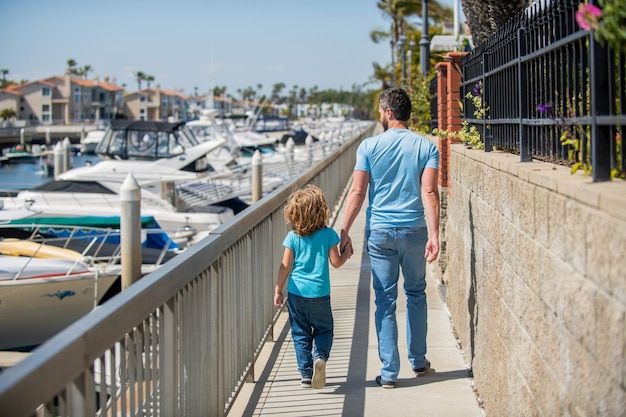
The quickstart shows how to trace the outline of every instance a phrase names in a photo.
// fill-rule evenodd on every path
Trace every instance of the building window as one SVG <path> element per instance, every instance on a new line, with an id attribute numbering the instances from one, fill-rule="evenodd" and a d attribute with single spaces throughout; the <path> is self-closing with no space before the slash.
<path id="1" fill-rule="evenodd" d="M 81 103 L 81 91 L 79 87 L 75 87 L 74 92 L 74 102 L 77 103 Z"/>
<path id="2" fill-rule="evenodd" d="M 49 96 L 51 95 L 51 91 L 50 87 L 43 87 L 42 90 L 42 96 Z"/>
<path id="3" fill-rule="evenodd" d="M 42 116 L 41 115 L 41 120 L 45 122 L 49 122 L 51 119 L 50 109 L 50 105 L 48 104 L 43 104 L 41 108 L 41 112 Z"/>
<path id="4" fill-rule="evenodd" d="M 139 101 L 143 103 L 144 102 L 146 102 L 146 97 L 144 96 L 140 96 L 139 99 Z"/>

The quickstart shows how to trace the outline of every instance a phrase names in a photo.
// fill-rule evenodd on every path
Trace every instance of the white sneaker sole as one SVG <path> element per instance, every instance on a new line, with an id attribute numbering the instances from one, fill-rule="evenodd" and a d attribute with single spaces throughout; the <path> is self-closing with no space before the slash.
<path id="1" fill-rule="evenodd" d="M 326 363 L 323 359 L 317 358 L 314 363 L 314 371 L 312 381 L 312 387 L 315 389 L 319 389 L 324 387 L 326 382 Z"/>

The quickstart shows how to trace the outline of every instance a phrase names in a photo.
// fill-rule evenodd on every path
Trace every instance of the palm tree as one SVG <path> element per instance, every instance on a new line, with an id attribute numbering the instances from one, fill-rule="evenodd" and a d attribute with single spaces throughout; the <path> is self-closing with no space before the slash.
<path id="1" fill-rule="evenodd" d="M 271 98 L 272 102 L 280 104 L 283 100 L 280 100 L 280 95 L 281 91 L 287 86 L 285 84 L 281 82 L 282 83 L 277 83 L 273 85 L 272 93 L 271 94 Z"/>
<path id="2" fill-rule="evenodd" d="M 382 0 L 377 2 L 377 6 L 392 23 L 388 32 L 377 30 L 370 32 L 370 38 L 375 44 L 389 39 L 390 45 L 392 74 L 395 67 L 396 45 L 401 36 L 409 39 L 415 36 L 416 29 L 412 27 L 407 21 L 407 17 L 414 16 L 421 17 L 423 4 L 423 0 Z M 450 7 L 440 5 L 437 1 L 428 0 L 428 14 L 429 18 L 439 21 L 448 20 L 452 17 L 453 11 Z"/>
<path id="3" fill-rule="evenodd" d="M 384 90 L 391 87 L 393 78 L 391 73 L 388 67 L 384 67 L 375 62 L 373 64 L 374 69 L 374 73 L 372 82 L 381 82 L 381 88 Z"/>
<path id="4" fill-rule="evenodd" d="M 489 36 L 494 33 L 509 20 L 520 13 L 529 2 L 526 0 L 461 0 L 463 11 L 466 17 L 467 23 L 471 32 L 474 45 L 478 45 L 486 41 Z"/>
<path id="5" fill-rule="evenodd" d="M 2 118 L 2 120 L 8 120 L 16 117 L 16 111 L 12 108 L 6 108 L 0 111 L 0 118 Z"/>
<path id="6" fill-rule="evenodd" d="M 138 90 L 141 90 L 141 82 L 145 80 L 146 79 L 146 75 L 145 73 L 141 71 L 137 71 L 136 73 L 135 71 L 135 79 L 137 80 L 138 84 Z"/>
<path id="7" fill-rule="evenodd" d="M 145 75 L 144 81 L 145 80 L 147 84 L 147 88 L 150 89 L 150 83 L 155 81 L 155 77 L 152 75 Z"/>
<path id="8" fill-rule="evenodd" d="M 81 75 L 85 77 L 83 78 L 88 78 L 88 73 L 94 70 L 92 68 L 90 65 L 85 65 L 80 71 Z"/>
<path id="9" fill-rule="evenodd" d="M 68 59 L 66 63 L 67 63 L 68 69 L 69 74 L 76 75 L 76 71 L 75 67 L 77 66 L 77 62 L 73 59 Z"/>
<path id="10" fill-rule="evenodd" d="M 0 85 L 0 88 L 6 88 L 8 84 L 7 81 L 6 76 L 9 72 L 9 70 L 7 69 L 2 68 L 1 70 L 0 68 L 0 73 L 2 76 L 2 81 Z"/>

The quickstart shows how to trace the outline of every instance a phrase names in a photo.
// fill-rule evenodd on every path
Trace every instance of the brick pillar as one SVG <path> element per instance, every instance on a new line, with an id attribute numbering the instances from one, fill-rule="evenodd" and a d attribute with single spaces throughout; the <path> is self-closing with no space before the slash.
<path id="1" fill-rule="evenodd" d="M 444 59 L 444 62 L 438 63 L 435 68 L 437 72 L 438 117 L 438 129 L 453 132 L 461 131 L 462 123 L 461 121 L 462 115 L 461 107 L 459 102 L 461 98 L 460 88 L 462 79 L 462 73 L 460 72 L 462 59 L 466 52 L 449 52 Z M 450 145 L 454 143 L 459 143 L 461 140 L 451 138 L 443 139 L 439 138 L 438 145 L 440 156 L 439 183 L 440 187 L 448 187 L 449 166 L 450 154 Z"/>
<path id="2" fill-rule="evenodd" d="M 440 62 L 435 67 L 437 74 L 437 110 L 438 130 L 447 130 L 447 119 L 448 109 L 447 97 L 448 75 L 449 63 L 445 62 Z M 438 148 L 440 155 L 439 176 L 438 183 L 440 187 L 447 187 L 448 169 L 448 160 L 449 148 L 447 140 L 438 137 Z"/>
<path id="3" fill-rule="evenodd" d="M 461 67 L 461 61 L 466 52 L 449 52 L 443 60 L 448 64 L 447 86 L 446 90 L 447 94 L 447 130 L 455 132 L 461 130 L 462 125 L 461 121 L 462 113 L 461 107 L 459 101 L 461 98 L 460 87 L 462 78 Z M 456 140 L 451 143 L 457 143 L 460 141 Z"/>

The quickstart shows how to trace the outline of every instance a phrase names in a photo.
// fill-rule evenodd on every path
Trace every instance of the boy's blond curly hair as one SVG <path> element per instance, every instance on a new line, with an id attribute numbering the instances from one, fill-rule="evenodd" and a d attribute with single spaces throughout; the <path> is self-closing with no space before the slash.
<path id="1" fill-rule="evenodd" d="M 287 223 L 290 224 L 294 232 L 300 236 L 308 236 L 325 227 L 329 215 L 329 211 L 326 200 L 322 191 L 318 186 L 310 184 L 292 193 L 287 200 L 287 204 L 284 209 L 284 217 Z"/>

